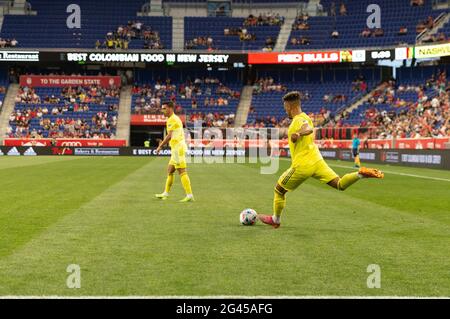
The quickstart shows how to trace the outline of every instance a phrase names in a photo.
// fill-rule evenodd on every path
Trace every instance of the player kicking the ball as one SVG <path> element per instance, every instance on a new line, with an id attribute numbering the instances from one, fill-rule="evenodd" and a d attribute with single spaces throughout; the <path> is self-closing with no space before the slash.
<path id="1" fill-rule="evenodd" d="M 168 133 L 164 139 L 157 148 L 156 152 L 159 153 L 162 147 L 169 143 L 171 150 L 171 158 L 167 169 L 168 175 L 166 180 L 165 191 L 161 194 L 155 194 L 155 197 L 164 200 L 168 198 L 171 187 L 173 184 L 175 171 L 177 170 L 180 176 L 182 185 L 187 196 L 179 202 L 187 202 L 194 201 L 194 199 L 191 188 L 190 180 L 186 170 L 186 160 L 185 155 L 187 150 L 187 146 L 185 140 L 182 121 L 178 116 L 174 114 L 174 106 L 172 102 L 168 102 L 162 104 L 162 111 L 167 118 L 166 127 Z"/>
<path id="2" fill-rule="evenodd" d="M 310 177 L 313 177 L 339 190 L 344 190 L 362 178 L 383 178 L 384 174 L 380 171 L 376 169 L 361 167 L 358 172 L 348 173 L 341 178 L 329 167 L 323 159 L 317 145 L 314 143 L 313 124 L 312 120 L 301 110 L 300 101 L 300 93 L 295 91 L 287 93 L 283 98 L 284 107 L 288 116 L 293 120 L 289 127 L 288 132 L 289 146 L 292 160 L 291 167 L 282 174 L 277 183 L 274 191 L 273 212 L 273 216 L 259 214 L 258 217 L 263 223 L 271 225 L 275 228 L 279 228 L 281 214 L 285 206 L 286 200 L 285 196 L 287 192 L 294 190 Z"/>

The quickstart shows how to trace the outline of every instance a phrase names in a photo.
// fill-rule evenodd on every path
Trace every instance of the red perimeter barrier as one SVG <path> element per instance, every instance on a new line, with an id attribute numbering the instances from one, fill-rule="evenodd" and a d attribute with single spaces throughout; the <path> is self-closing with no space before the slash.
<path id="1" fill-rule="evenodd" d="M 104 139 L 69 139 L 63 138 L 61 139 L 56 139 L 56 146 L 69 147 L 126 147 L 126 140 Z M 4 146 L 52 146 L 52 139 L 19 139 L 9 138 L 4 140 Z"/>

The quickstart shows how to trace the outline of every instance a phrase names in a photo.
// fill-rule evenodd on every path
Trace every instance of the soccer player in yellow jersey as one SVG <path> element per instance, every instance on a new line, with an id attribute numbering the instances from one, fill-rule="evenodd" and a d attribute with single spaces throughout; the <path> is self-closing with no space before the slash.
<path id="1" fill-rule="evenodd" d="M 283 173 L 276 184 L 274 192 L 273 211 L 273 215 L 265 215 L 259 214 L 258 217 L 263 223 L 271 225 L 275 228 L 279 228 L 281 214 L 285 206 L 286 200 L 285 196 L 287 192 L 294 190 L 310 177 L 313 177 L 325 183 L 338 190 L 344 190 L 362 178 L 383 178 L 384 174 L 380 171 L 375 169 L 361 167 L 358 172 L 350 173 L 340 177 L 326 164 L 316 144 L 314 143 L 313 124 L 312 120 L 301 110 L 300 101 L 300 93 L 295 91 L 287 93 L 283 98 L 284 107 L 289 118 L 291 118 L 292 122 L 288 130 L 289 145 L 292 162 L 290 168 Z"/>
<path id="2" fill-rule="evenodd" d="M 171 149 L 171 158 L 167 169 L 168 175 L 166 180 L 165 191 L 161 194 L 154 194 L 158 198 L 164 200 L 168 198 L 170 190 L 173 184 L 175 171 L 177 170 L 180 176 L 182 185 L 187 196 L 179 202 L 186 202 L 195 201 L 192 192 L 190 180 L 186 170 L 186 155 L 187 147 L 184 134 L 182 121 L 174 112 L 174 106 L 172 102 L 168 102 L 162 104 L 162 110 L 167 119 L 166 126 L 167 130 L 167 134 L 163 141 L 159 145 L 156 151 L 158 154 L 164 145 L 165 146 L 168 142 Z"/>

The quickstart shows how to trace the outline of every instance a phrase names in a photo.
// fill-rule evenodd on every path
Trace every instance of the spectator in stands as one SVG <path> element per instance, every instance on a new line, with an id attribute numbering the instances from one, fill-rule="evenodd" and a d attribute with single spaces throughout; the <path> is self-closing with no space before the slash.
<path id="1" fill-rule="evenodd" d="M 263 51 L 272 51 L 275 45 L 275 42 L 273 38 L 271 37 L 267 37 L 265 43 L 265 48 L 264 46 Z"/>
<path id="2" fill-rule="evenodd" d="M 310 28 L 309 24 L 306 21 L 302 21 L 298 23 L 293 25 L 293 30 L 309 30 Z"/>
<path id="3" fill-rule="evenodd" d="M 214 39 L 210 36 L 207 37 L 198 37 L 191 40 L 186 43 L 186 49 L 213 49 Z"/>
<path id="4" fill-rule="evenodd" d="M 398 32 L 398 35 L 406 35 L 408 31 L 406 27 L 405 26 L 401 26 Z"/>
<path id="5" fill-rule="evenodd" d="M 106 34 L 105 41 L 103 44 L 98 45 L 99 40 L 95 43 L 95 47 L 98 48 L 105 47 L 109 49 L 128 49 L 129 44 L 132 39 L 144 39 L 144 44 L 143 48 L 148 49 L 163 49 L 163 46 L 159 36 L 159 32 L 152 30 L 151 26 L 145 26 L 142 22 L 138 21 L 128 21 L 126 26 L 119 25 L 114 33 L 110 31 Z"/>
<path id="6" fill-rule="evenodd" d="M 332 3 L 331 1 L 330 10 L 330 16 L 336 16 L 336 5 L 334 1 Z"/>
<path id="7" fill-rule="evenodd" d="M 365 28 L 361 33 L 360 35 L 363 37 L 367 37 L 366 38 L 371 36 L 372 34 L 371 30 L 369 28 Z"/>
<path id="8" fill-rule="evenodd" d="M 281 26 L 284 22 L 284 17 L 282 17 L 278 14 L 268 13 L 269 14 L 264 14 L 266 15 L 261 14 L 257 17 L 250 15 L 245 19 L 243 25 L 246 26 Z"/>
<path id="9" fill-rule="evenodd" d="M 305 36 L 302 36 L 300 39 L 300 44 L 303 45 L 310 45 L 311 42 L 309 38 Z"/>
<path id="10" fill-rule="evenodd" d="M 437 41 L 436 40 L 435 36 L 430 34 L 427 34 L 421 38 L 421 42 L 425 43 L 429 43 Z"/>
<path id="11" fill-rule="evenodd" d="M 253 88 L 255 93 L 256 94 L 270 92 L 274 92 L 272 91 L 279 92 L 284 92 L 288 89 L 287 88 L 286 86 L 278 83 L 275 83 L 273 78 L 271 77 L 267 77 L 265 78 L 261 78 L 255 81 Z"/>
<path id="12" fill-rule="evenodd" d="M 425 23 L 421 21 L 422 22 L 419 22 L 416 26 L 416 33 L 420 33 L 424 31 L 426 28 L 426 27 Z"/>
<path id="13" fill-rule="evenodd" d="M 368 87 L 368 86 L 363 76 L 361 75 L 357 77 L 352 81 L 352 91 L 355 92 L 361 92 L 365 93 L 367 91 Z"/>
<path id="14" fill-rule="evenodd" d="M 11 47 L 16 47 L 18 45 L 18 41 L 15 38 L 11 39 L 4 39 L 0 38 L 0 48 Z"/>
<path id="15" fill-rule="evenodd" d="M 341 16 L 345 16 L 347 15 L 347 11 L 346 7 L 344 3 L 341 3 L 340 8 L 340 14 Z"/>
<path id="16" fill-rule="evenodd" d="M 391 111 L 379 111 L 375 108 L 369 109 L 366 113 L 366 117 L 369 126 L 378 126 L 377 138 L 389 138 L 392 136 L 397 136 L 403 138 L 428 137 L 435 137 L 448 136 L 450 132 L 449 120 L 450 116 L 449 101 L 449 96 L 443 88 L 448 88 L 448 84 L 445 72 L 439 72 L 437 77 L 434 76 L 427 80 L 425 85 L 410 85 L 406 86 L 402 85 L 398 87 L 398 91 L 404 92 L 407 91 L 417 92 L 417 102 L 412 102 L 404 103 L 403 106 L 397 106 L 399 101 L 388 97 L 395 93 L 395 81 L 388 81 L 385 89 L 374 93 L 371 99 L 372 103 L 376 102 L 387 103 L 396 108 L 400 107 L 404 108 L 399 112 Z M 427 94 L 433 94 L 437 94 L 431 101 L 427 98 Z M 424 92 L 426 89 L 431 90 L 429 93 Z"/>
<path id="17" fill-rule="evenodd" d="M 424 4 L 424 0 L 411 0 L 410 4 L 412 5 L 410 6 L 423 6 Z"/>
<path id="18" fill-rule="evenodd" d="M 331 37 L 334 38 L 339 38 L 339 32 L 336 30 L 335 30 L 331 33 Z"/>
<path id="19" fill-rule="evenodd" d="M 299 38 L 292 38 L 290 42 L 291 42 L 292 45 L 309 45 L 311 42 L 309 38 L 305 36 L 303 36 Z"/>
<path id="20" fill-rule="evenodd" d="M 363 79 L 360 83 L 360 91 L 364 93 L 366 93 L 368 89 L 368 85 L 367 84 Z"/>
<path id="21" fill-rule="evenodd" d="M 297 16 L 295 21 L 292 27 L 292 30 L 309 30 L 310 27 L 308 23 L 309 16 L 306 12 L 306 14 L 302 14 Z"/>
<path id="22" fill-rule="evenodd" d="M 428 34 L 422 37 L 421 40 L 422 43 L 440 42 L 446 42 L 447 40 L 447 38 L 443 32 L 442 32 L 437 35 L 432 35 Z"/>
<path id="23" fill-rule="evenodd" d="M 384 35 L 384 30 L 381 28 L 376 28 L 373 34 L 375 37 L 379 37 Z"/>
<path id="24" fill-rule="evenodd" d="M 440 32 L 436 38 L 436 42 L 445 42 L 447 40 L 446 36 L 442 31 L 441 34 Z"/>
<path id="25" fill-rule="evenodd" d="M 427 26 L 425 27 L 431 30 L 434 26 L 434 20 L 432 16 L 429 16 L 426 21 L 425 25 Z"/>
<path id="26" fill-rule="evenodd" d="M 256 36 L 255 34 L 251 34 L 246 31 L 248 30 L 244 28 L 244 30 L 243 28 L 239 34 L 239 37 L 241 41 L 254 41 L 256 40 Z"/>

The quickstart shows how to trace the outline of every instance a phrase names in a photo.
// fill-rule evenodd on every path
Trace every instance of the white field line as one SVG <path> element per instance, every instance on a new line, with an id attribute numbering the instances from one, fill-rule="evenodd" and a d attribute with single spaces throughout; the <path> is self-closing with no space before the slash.
<path id="1" fill-rule="evenodd" d="M 179 296 L 175 295 L 161 296 L 136 296 L 132 295 L 128 296 L 60 296 L 56 295 L 30 296 L 23 295 L 21 296 L 0 296 L 0 299 L 450 299 L 450 297 L 446 296 L 435 297 L 433 296 L 340 296 L 336 295 L 324 296 L 254 296 L 226 295 L 200 296 Z"/>

